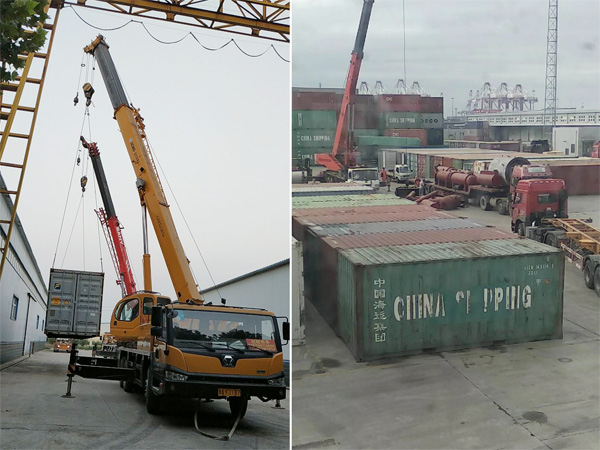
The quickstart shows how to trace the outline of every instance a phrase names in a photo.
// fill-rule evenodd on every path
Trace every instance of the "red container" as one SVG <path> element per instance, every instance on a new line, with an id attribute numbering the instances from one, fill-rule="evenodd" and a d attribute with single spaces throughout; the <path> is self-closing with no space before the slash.
<path id="1" fill-rule="evenodd" d="M 385 129 L 384 132 L 384 136 L 397 137 L 417 138 L 421 140 L 422 147 L 427 147 L 427 133 L 425 129 Z"/>
<path id="2" fill-rule="evenodd" d="M 428 113 L 443 113 L 443 97 L 421 97 L 421 112 Z"/>
<path id="3" fill-rule="evenodd" d="M 452 158 L 444 157 L 442 159 L 442 165 L 445 166 L 452 167 L 453 160 Z"/>
<path id="4" fill-rule="evenodd" d="M 426 178 L 426 169 L 427 171 L 426 164 L 427 164 L 426 155 L 418 154 L 417 157 L 417 177 L 422 178 Z"/>
<path id="5" fill-rule="evenodd" d="M 505 184 L 503 178 L 495 171 L 481 171 L 480 173 L 476 174 L 477 184 L 485 186 L 496 187 L 501 187 Z"/>
<path id="6" fill-rule="evenodd" d="M 384 94 L 377 96 L 377 112 L 421 112 L 421 96 L 417 95 Z"/>
<path id="7" fill-rule="evenodd" d="M 600 164 L 570 165 L 563 165 L 558 162 L 555 163 L 549 162 L 552 173 L 554 178 L 565 180 L 566 187 L 569 195 L 596 195 L 600 194 Z M 560 164 L 562 165 L 553 165 L 555 164 Z"/>
<path id="8" fill-rule="evenodd" d="M 491 227 L 484 228 L 472 228 L 410 232 L 388 233 L 371 234 L 344 236 L 326 237 L 322 239 L 326 244 L 332 248 L 339 249 L 346 249 L 370 247 L 383 247 L 407 245 L 436 243 L 477 241 L 482 240 L 514 239 L 514 236 L 510 234 Z"/>
<path id="9" fill-rule="evenodd" d="M 386 206 L 380 206 L 353 208 L 330 208 L 297 210 L 293 211 L 292 220 L 292 235 L 299 240 L 303 240 L 306 232 L 309 226 L 354 223 L 365 223 L 420 220 L 431 219 L 451 219 L 456 217 L 449 214 L 436 211 L 429 207 L 415 204 L 416 205 Z"/>
<path id="10" fill-rule="evenodd" d="M 292 92 L 292 110 L 327 110 L 340 111 L 342 100 L 342 95 L 333 93 L 309 92 Z"/>

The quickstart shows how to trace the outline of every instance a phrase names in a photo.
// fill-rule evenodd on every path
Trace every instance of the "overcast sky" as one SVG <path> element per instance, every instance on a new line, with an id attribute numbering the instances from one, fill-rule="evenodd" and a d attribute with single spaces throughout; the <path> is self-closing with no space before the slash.
<path id="1" fill-rule="evenodd" d="M 465 108 L 470 90 L 480 89 L 486 81 L 496 87 L 505 81 L 511 88 L 520 83 L 529 92 L 534 91 L 539 100 L 535 109 L 543 109 L 548 15 L 548 0 L 405 0 L 406 38 L 406 77 L 410 86 L 416 80 L 429 95 L 444 95 L 445 111 L 449 115 L 453 96 L 456 110 Z M 293 60 L 292 71 L 293 87 L 343 87 L 347 73 L 362 7 L 363 0 L 306 0 L 293 3 Z M 600 108 L 600 29 L 598 23 L 600 4 L 597 0 L 570 0 L 559 4 L 557 91 L 558 107 Z M 404 77 L 403 52 L 402 0 L 375 0 L 368 31 L 359 81 L 366 81 L 371 88 L 380 79 L 388 92 L 392 92 L 397 80 Z"/>
<path id="2" fill-rule="evenodd" d="M 245 56 L 232 45 L 220 51 L 208 52 L 189 37 L 179 44 L 163 45 L 151 38 L 139 23 L 114 31 L 103 31 L 122 82 L 130 99 L 141 111 L 154 155 L 164 170 L 162 181 L 183 244 L 201 289 L 211 287 L 212 283 L 180 215 L 173 195 L 168 188 L 169 183 L 217 284 L 288 258 L 290 250 L 289 211 L 289 63 L 282 60 L 271 50 L 258 59 Z M 80 78 L 83 47 L 91 42 L 99 32 L 82 22 L 69 6 L 61 11 L 18 213 L 46 281 L 53 261 L 85 110 L 81 87 L 85 81 L 86 66 Z M 141 261 L 142 257 L 141 214 L 134 174 L 100 73 L 96 69 L 93 84 L 96 91 L 90 111 L 91 134 L 86 122 L 83 136 L 97 142 L 118 216 L 124 227 L 123 233 L 139 289 L 143 288 Z M 55 268 L 105 271 L 104 322 L 121 296 L 103 235 L 99 237 L 95 208 L 102 206 L 100 196 L 94 196 L 94 173 L 89 164 L 83 216 L 75 217 L 81 195 L 80 178 L 84 173 L 81 166 L 76 169 Z M 261 53 L 271 45 L 271 41 L 188 27 L 145 19 L 146 26 L 160 40 L 173 41 L 192 31 L 205 46 L 218 47 L 234 37 L 243 50 L 253 54 Z M 173 297 L 174 292 L 156 240 L 150 229 L 154 290 Z M 129 16 L 78 8 L 76 12 L 93 25 L 105 28 L 114 28 L 131 21 Z M 290 60 L 289 44 L 274 43 L 280 54 Z M 253 306 L 241 299 L 228 299 L 229 304 Z M 74 108 L 73 99 L 79 89 L 81 102 Z M 103 268 L 100 264 L 100 247 L 103 255 Z M 74 231 L 66 252 L 72 227 Z"/>

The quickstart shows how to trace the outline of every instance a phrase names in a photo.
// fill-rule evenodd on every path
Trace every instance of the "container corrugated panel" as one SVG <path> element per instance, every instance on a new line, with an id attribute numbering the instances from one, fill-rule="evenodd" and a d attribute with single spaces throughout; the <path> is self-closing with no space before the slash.
<path id="1" fill-rule="evenodd" d="M 379 130 L 380 129 L 377 128 L 373 129 L 355 129 L 353 132 L 355 137 L 372 136 L 379 136 L 380 134 Z"/>
<path id="2" fill-rule="evenodd" d="M 427 129 L 443 129 L 444 124 L 443 115 L 442 113 L 421 113 L 422 128 Z"/>
<path id="3" fill-rule="evenodd" d="M 354 223 L 327 225 L 315 225 L 310 227 L 310 231 L 316 235 L 321 237 L 330 236 L 338 236 L 359 235 L 383 233 L 409 232 L 439 230 L 449 230 L 471 228 L 481 228 L 484 226 L 466 219 L 456 218 L 442 220 L 438 219 L 432 219 L 392 222 L 380 222 Z"/>
<path id="4" fill-rule="evenodd" d="M 303 147 L 298 147 L 294 146 L 292 149 L 292 158 L 303 159 L 309 159 L 314 163 L 314 155 L 319 154 L 330 154 L 332 149 L 331 145 L 326 146 Z"/>
<path id="5" fill-rule="evenodd" d="M 104 273 L 51 269 L 48 293 L 48 304 L 46 316 L 45 332 L 48 337 L 69 337 L 84 338 L 98 336 L 100 331 L 103 283 Z"/>
<path id="6" fill-rule="evenodd" d="M 424 113 L 443 113 L 443 97 L 421 97 L 421 111 Z"/>
<path id="7" fill-rule="evenodd" d="M 296 197 L 292 198 L 292 209 L 299 209 L 324 208 L 341 208 L 348 207 L 371 206 L 400 205 L 414 204 L 410 200 L 400 199 L 391 195 L 375 194 L 368 194 L 364 195 L 324 196 Z"/>
<path id="8" fill-rule="evenodd" d="M 301 110 L 297 111 L 292 111 L 292 129 L 335 129 L 337 125 L 337 115 L 335 111 L 322 111 Z"/>
<path id="9" fill-rule="evenodd" d="M 384 136 L 399 137 L 412 137 L 420 139 L 422 147 L 427 147 L 427 134 L 425 129 L 387 129 L 383 131 Z"/>
<path id="10" fill-rule="evenodd" d="M 416 95 L 392 94 L 376 95 L 377 110 L 383 112 L 401 112 L 406 111 L 417 112 L 421 111 L 421 96 Z"/>
<path id="11" fill-rule="evenodd" d="M 327 184 L 315 185 L 297 185 L 292 187 L 292 197 L 328 195 L 351 195 L 372 194 L 375 189 L 369 186 L 365 186 L 348 183 L 349 184 L 341 184 L 335 183 L 335 185 L 331 186 Z"/>
<path id="12" fill-rule="evenodd" d="M 297 210 L 293 211 L 292 220 L 292 234 L 296 239 L 303 240 L 307 231 L 309 226 L 351 223 L 364 223 L 404 221 L 431 219 L 450 219 L 456 217 L 444 212 L 437 211 L 430 207 L 422 205 L 404 205 L 402 206 L 381 206 L 356 208 L 312 209 Z"/>
<path id="13" fill-rule="evenodd" d="M 333 142 L 335 134 L 335 129 L 297 129 L 292 131 L 292 147 L 299 147 L 309 148 L 313 147 L 323 147 L 329 144 L 333 145 Z"/>
<path id="14" fill-rule="evenodd" d="M 421 114 L 416 112 L 388 112 L 379 114 L 379 127 L 382 129 L 389 129 L 416 128 L 416 129 L 423 128 L 421 125 Z"/>
<path id="15" fill-rule="evenodd" d="M 426 351 L 443 351 L 496 344 L 504 344 L 562 338 L 564 271 L 564 260 L 558 250 L 530 240 L 509 239 L 498 241 L 480 241 L 473 243 L 429 244 L 390 248 L 367 248 L 343 251 L 338 254 L 338 305 L 336 322 L 339 326 L 338 334 L 347 344 L 357 361 L 422 353 Z"/>
<path id="16" fill-rule="evenodd" d="M 354 138 L 357 146 L 375 146 L 391 148 L 404 148 L 409 147 L 418 148 L 422 146 L 422 143 L 420 139 L 415 137 L 402 137 L 380 136 L 359 136 Z"/>
<path id="17" fill-rule="evenodd" d="M 444 141 L 443 129 L 431 128 L 427 130 L 427 141 L 429 146 L 439 145 L 443 145 Z"/>
<path id="18" fill-rule="evenodd" d="M 559 165 L 552 165 L 551 162 L 550 168 L 555 178 L 564 180 L 569 195 L 596 195 L 600 194 L 600 165 L 568 165 L 563 163 Z"/>
<path id="19" fill-rule="evenodd" d="M 439 217 L 448 218 L 453 218 L 453 215 L 443 212 L 437 211 L 429 207 L 412 202 L 411 204 L 375 206 L 367 206 L 343 208 L 301 209 L 292 211 L 293 216 L 301 218 L 310 218 L 319 224 L 352 223 L 371 222 L 397 220 L 419 220 Z M 393 217 L 392 219 L 380 220 L 363 220 L 376 216 L 387 217 Z M 327 220 L 340 220 L 339 222 L 329 221 Z"/>
<path id="20" fill-rule="evenodd" d="M 365 247 L 383 247 L 403 245 L 411 245 L 427 243 L 462 242 L 466 242 L 484 240 L 509 239 L 514 237 L 510 234 L 491 227 L 483 227 L 481 228 L 454 229 L 439 231 L 436 230 L 409 232 L 371 234 L 348 236 L 324 237 L 323 241 L 332 248 L 345 249 Z"/>
<path id="21" fill-rule="evenodd" d="M 418 155 L 417 156 L 417 169 L 416 173 L 417 177 L 423 178 L 427 176 L 426 174 L 427 172 L 427 156 L 425 155 L 420 154 Z"/>

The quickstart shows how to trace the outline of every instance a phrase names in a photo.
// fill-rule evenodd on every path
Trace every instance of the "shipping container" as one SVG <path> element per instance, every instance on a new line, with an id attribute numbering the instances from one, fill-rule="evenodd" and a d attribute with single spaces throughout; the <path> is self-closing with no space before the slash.
<path id="1" fill-rule="evenodd" d="M 371 146 L 393 148 L 420 148 L 422 145 L 420 138 L 410 137 L 400 137 L 378 136 L 360 136 L 355 138 L 355 145 L 360 147 Z"/>
<path id="2" fill-rule="evenodd" d="M 340 111 L 343 96 L 342 94 L 327 92 L 292 92 L 292 110 L 323 110 Z"/>
<path id="3" fill-rule="evenodd" d="M 556 178 L 564 180 L 569 195 L 596 195 L 600 194 L 600 162 L 596 164 L 572 164 L 561 162 L 548 162 L 554 178 Z"/>
<path id="4" fill-rule="evenodd" d="M 354 183 L 323 183 L 321 184 L 310 184 L 294 185 L 292 188 L 292 197 L 311 196 L 318 196 L 325 195 L 329 196 L 334 195 L 352 195 L 373 194 L 377 188 L 370 186 L 361 185 Z"/>
<path id="5" fill-rule="evenodd" d="M 405 137 L 416 138 L 420 139 L 422 147 L 427 147 L 427 133 L 425 129 L 387 129 L 383 130 L 383 136 L 398 137 Z"/>
<path id="6" fill-rule="evenodd" d="M 292 147 L 301 147 L 305 148 L 322 147 L 329 145 L 333 146 L 333 143 L 335 135 L 335 128 L 331 129 L 300 129 L 292 130 Z"/>
<path id="7" fill-rule="evenodd" d="M 342 208 L 349 208 L 363 206 L 379 206 L 402 205 L 411 205 L 415 203 L 412 201 L 385 194 L 368 194 L 366 195 L 320 196 L 310 196 L 296 197 L 292 198 L 292 209 Z"/>
<path id="8" fill-rule="evenodd" d="M 292 346 L 304 345 L 305 341 L 305 310 L 304 287 L 303 264 L 303 258 L 302 243 L 292 238 L 292 312 Z"/>
<path id="9" fill-rule="evenodd" d="M 319 154 L 330 154 L 332 150 L 332 144 L 327 146 L 318 146 L 312 147 L 300 146 L 302 147 L 294 146 L 292 149 L 292 158 L 301 160 L 310 159 L 311 163 L 315 163 L 314 155 Z"/>
<path id="10" fill-rule="evenodd" d="M 425 244 L 397 247 L 344 250 L 338 253 L 336 289 L 338 334 L 348 346 L 357 361 L 483 346 L 562 338 L 564 271 L 564 260 L 558 250 L 531 240 L 507 239 L 465 243 Z"/>
<path id="11" fill-rule="evenodd" d="M 377 110 L 380 112 L 421 112 L 421 96 L 417 95 L 384 94 L 376 96 Z"/>
<path id="12" fill-rule="evenodd" d="M 375 136 L 379 136 L 380 132 L 378 128 L 366 129 L 362 128 L 364 129 L 356 129 L 353 131 L 354 135 L 354 137 Z M 376 120 L 376 124 L 377 126 L 377 122 Z"/>
<path id="13" fill-rule="evenodd" d="M 427 155 L 419 154 L 417 156 L 417 167 L 416 176 L 420 178 L 424 178 L 428 175 L 426 175 L 427 171 Z"/>
<path id="14" fill-rule="evenodd" d="M 449 230 L 475 228 L 483 228 L 484 226 L 463 218 L 458 218 L 455 217 L 442 220 L 438 218 L 418 220 L 378 222 L 356 223 L 351 223 L 324 225 L 313 225 L 308 229 L 316 236 L 322 237 L 337 236 L 352 236 L 369 234 L 390 233 L 442 230 Z"/>
<path id="15" fill-rule="evenodd" d="M 337 126 L 337 113 L 334 111 L 321 111 L 300 110 L 296 111 L 292 111 L 292 129 L 335 129 Z"/>
<path id="16" fill-rule="evenodd" d="M 319 237 L 312 228 L 308 229 L 303 238 L 305 257 L 304 263 L 305 277 L 305 293 L 334 331 L 338 332 L 338 304 L 336 300 L 338 296 L 338 286 L 337 282 L 338 270 L 338 251 L 366 247 L 378 247 L 384 252 L 386 247 L 397 246 L 408 246 L 424 243 L 468 242 L 484 240 L 511 239 L 512 235 L 493 228 L 486 227 L 440 230 L 438 225 L 431 224 L 432 221 L 425 221 L 430 223 L 430 229 L 423 231 L 411 231 L 326 237 Z"/>
<path id="17" fill-rule="evenodd" d="M 443 113 L 443 97 L 422 97 L 420 101 L 421 105 L 421 112 L 426 113 Z"/>
<path id="18" fill-rule="evenodd" d="M 443 115 L 440 113 L 421 113 L 421 118 L 422 128 L 427 129 L 443 129 L 444 124 Z"/>
<path id="19" fill-rule="evenodd" d="M 429 146 L 442 145 L 444 144 L 444 133 L 443 135 L 444 129 L 431 128 L 427 130 L 427 141 Z"/>
<path id="20" fill-rule="evenodd" d="M 378 127 L 379 123 L 378 115 L 373 111 L 362 108 L 355 106 L 353 112 L 350 117 L 351 122 L 351 128 L 356 130 L 361 129 L 373 129 Z"/>
<path id="21" fill-rule="evenodd" d="M 423 128 L 421 118 L 421 114 L 417 112 L 386 112 L 379 114 L 379 128 L 383 130 L 388 129 L 393 129 L 416 128 L 416 129 Z"/>
<path id="22" fill-rule="evenodd" d="M 48 337 L 87 338 L 99 336 L 101 319 L 104 273 L 65 270 L 51 269 L 48 293 L 48 298 L 45 328 L 45 333 Z"/>

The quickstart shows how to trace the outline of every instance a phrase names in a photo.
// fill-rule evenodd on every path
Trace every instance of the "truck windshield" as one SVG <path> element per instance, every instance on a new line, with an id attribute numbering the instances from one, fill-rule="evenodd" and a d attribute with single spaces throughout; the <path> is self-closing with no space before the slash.
<path id="1" fill-rule="evenodd" d="M 408 167 L 397 167 L 396 169 L 398 173 L 408 173 L 409 171 Z"/>
<path id="2" fill-rule="evenodd" d="M 378 178 L 378 172 L 375 170 L 362 170 L 358 171 L 353 171 L 352 174 L 352 178 L 353 180 L 364 181 L 377 180 Z"/>
<path id="3" fill-rule="evenodd" d="M 257 314 L 251 314 L 231 312 L 200 311 L 177 309 L 177 314 L 172 320 L 174 335 L 173 345 L 182 348 L 207 348 L 211 350 L 227 349 L 231 348 L 241 351 L 276 352 L 280 351 L 280 345 L 273 316 Z"/>

